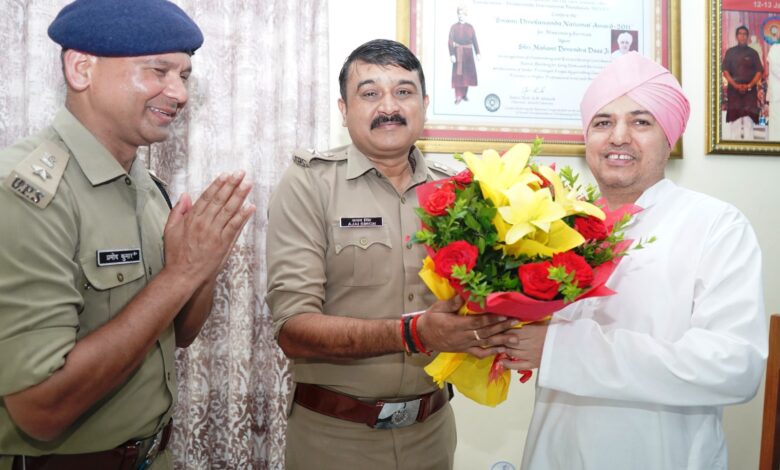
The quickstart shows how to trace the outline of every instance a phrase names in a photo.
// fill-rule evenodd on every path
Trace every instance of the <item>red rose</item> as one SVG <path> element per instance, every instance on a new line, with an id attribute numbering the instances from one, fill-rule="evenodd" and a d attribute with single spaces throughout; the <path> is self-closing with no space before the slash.
<path id="1" fill-rule="evenodd" d="M 471 183 L 473 179 L 473 174 L 469 169 L 465 169 L 454 176 L 452 179 L 454 182 L 460 185 L 467 185 Z"/>
<path id="2" fill-rule="evenodd" d="M 527 295 L 542 300 L 552 300 L 558 293 L 559 282 L 549 279 L 549 269 L 551 265 L 549 261 L 543 262 L 531 263 L 520 266 L 518 272 L 523 291 Z"/>
<path id="3" fill-rule="evenodd" d="M 433 257 L 434 267 L 435 272 L 441 276 L 451 280 L 452 270 L 453 266 L 465 266 L 467 271 L 471 271 L 475 266 L 479 252 L 478 248 L 464 241 L 455 241 L 440 249 Z"/>
<path id="4" fill-rule="evenodd" d="M 596 240 L 602 240 L 608 237 L 608 229 L 604 221 L 592 216 L 587 216 L 585 217 L 577 217 L 574 221 L 574 227 L 587 241 Z"/>
<path id="5" fill-rule="evenodd" d="M 553 256 L 551 263 L 554 266 L 563 266 L 568 274 L 574 272 L 574 283 L 580 288 L 584 288 L 588 287 L 592 284 L 594 277 L 593 270 L 583 257 L 573 252 L 563 252 Z"/>
<path id="6" fill-rule="evenodd" d="M 452 207 L 456 198 L 454 187 L 451 183 L 445 183 L 430 195 L 428 199 L 422 205 L 423 209 L 429 214 L 435 216 L 445 215 L 448 208 Z"/>

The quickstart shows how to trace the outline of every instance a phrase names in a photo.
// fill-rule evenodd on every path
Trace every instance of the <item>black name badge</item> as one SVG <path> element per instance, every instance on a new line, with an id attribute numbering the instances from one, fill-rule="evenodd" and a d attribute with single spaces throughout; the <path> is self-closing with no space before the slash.
<path id="1" fill-rule="evenodd" d="M 96 254 L 97 264 L 98 267 L 138 263 L 141 261 L 141 254 L 140 249 L 120 249 L 116 250 L 97 250 Z"/>
<path id="2" fill-rule="evenodd" d="M 341 217 L 340 220 L 340 227 L 345 228 L 375 227 L 383 227 L 383 217 Z"/>

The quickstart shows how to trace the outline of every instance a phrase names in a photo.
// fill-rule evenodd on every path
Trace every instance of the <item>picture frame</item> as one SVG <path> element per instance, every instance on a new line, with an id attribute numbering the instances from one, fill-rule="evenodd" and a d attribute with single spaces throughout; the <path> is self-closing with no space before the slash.
<path id="1" fill-rule="evenodd" d="M 709 0 L 708 57 L 708 96 L 706 137 L 708 154 L 719 154 L 780 155 L 780 0 Z M 747 27 L 746 44 L 740 44 L 737 28 Z M 756 60 L 761 67 L 760 77 L 756 77 L 754 71 Z M 773 109 L 778 117 L 772 120 Z M 738 61 L 743 64 L 739 69 L 736 65 Z M 751 82 L 757 78 L 758 82 L 751 86 Z"/>
<path id="2" fill-rule="evenodd" d="M 599 0 L 578 0 L 576 8 L 565 8 L 566 1 L 550 2 L 550 7 L 538 7 L 539 3 L 522 0 L 511 2 L 488 0 L 397 0 L 397 38 L 415 53 L 422 63 L 430 99 L 425 128 L 417 146 L 426 152 L 450 153 L 467 151 L 480 152 L 489 148 L 501 151 L 518 142 L 532 142 L 537 136 L 543 139 L 542 155 L 584 156 L 584 142 L 579 110 L 581 97 L 591 80 L 611 59 L 613 53 L 619 49 L 618 36 L 631 36 L 630 50 L 636 50 L 666 66 L 680 80 L 680 0 L 624 0 L 618 3 Z M 459 24 L 468 23 L 477 39 L 470 44 L 457 43 L 470 35 Z M 466 21 L 460 22 L 458 7 L 466 5 Z M 682 144 L 678 142 L 672 152 L 672 156 L 681 156 Z M 475 80 L 463 76 L 473 72 L 477 70 Z"/>

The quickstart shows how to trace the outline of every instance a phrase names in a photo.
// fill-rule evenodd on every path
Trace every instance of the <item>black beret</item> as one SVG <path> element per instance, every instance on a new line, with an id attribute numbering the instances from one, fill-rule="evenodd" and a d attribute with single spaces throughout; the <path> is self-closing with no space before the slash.
<path id="1" fill-rule="evenodd" d="M 199 28 L 187 14 L 173 3 L 167 0 L 75 0 L 62 9 L 49 27 L 48 34 L 51 39 L 66 49 L 73 49 L 99 56 L 114 57 L 122 57 L 148 55 L 176 52 L 194 53 L 203 43 L 203 35 Z"/>

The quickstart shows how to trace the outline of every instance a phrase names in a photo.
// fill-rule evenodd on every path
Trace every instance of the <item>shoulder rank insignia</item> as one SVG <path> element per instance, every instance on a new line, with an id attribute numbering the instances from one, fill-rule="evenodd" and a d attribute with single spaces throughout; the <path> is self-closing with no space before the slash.
<path id="1" fill-rule="evenodd" d="M 52 142 L 44 142 L 34 150 L 13 169 L 5 180 L 4 186 L 18 196 L 42 209 L 46 208 L 54 197 L 70 156 L 68 152 Z"/>
<path id="2" fill-rule="evenodd" d="M 298 166 L 306 168 L 310 167 L 310 163 L 312 160 L 335 161 L 346 159 L 346 152 L 341 152 L 342 148 L 338 148 L 329 151 L 321 152 L 314 149 L 298 149 L 293 152 L 293 162 Z"/>

